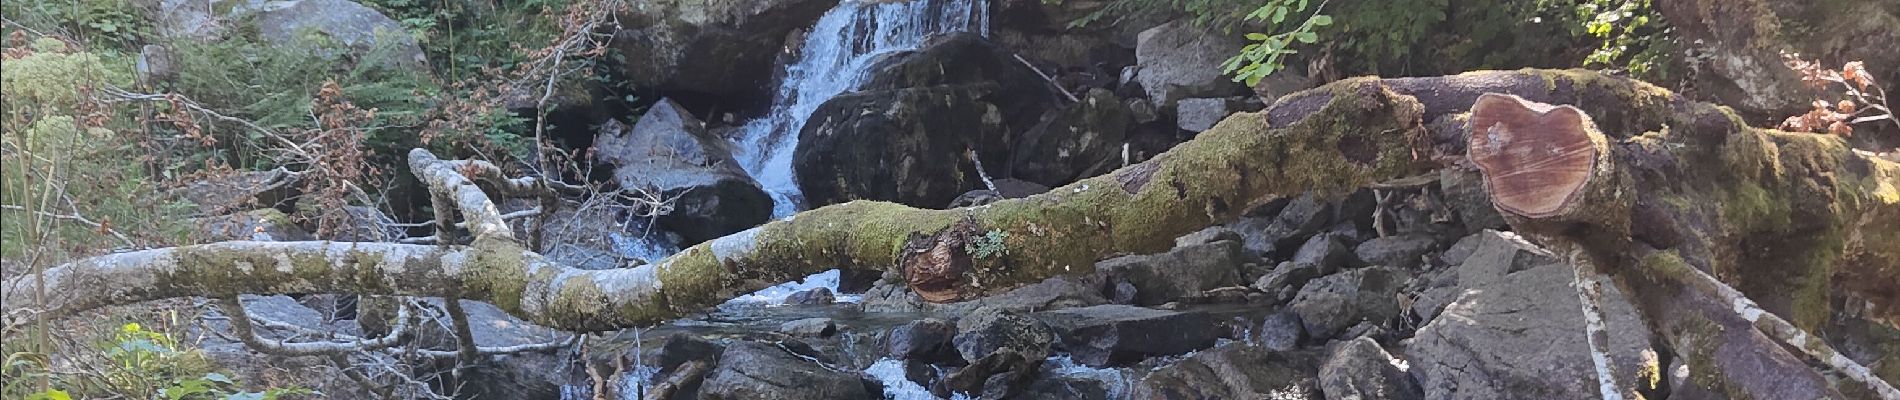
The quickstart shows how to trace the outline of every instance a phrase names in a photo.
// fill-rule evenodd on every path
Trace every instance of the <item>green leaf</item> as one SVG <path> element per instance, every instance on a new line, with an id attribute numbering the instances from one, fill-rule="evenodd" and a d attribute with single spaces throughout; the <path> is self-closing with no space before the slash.
<path id="1" fill-rule="evenodd" d="M 1302 32 L 1298 32 L 1295 37 L 1300 42 L 1309 44 L 1317 42 L 1317 36 L 1315 33 L 1308 31 L 1304 31 Z"/>
<path id="2" fill-rule="evenodd" d="M 53 389 L 42 393 L 33 394 L 27 397 L 27 400 L 71 400 L 70 394 L 62 390 Z"/>
<path id="3" fill-rule="evenodd" d="M 204 375 L 203 379 L 207 381 L 225 384 L 236 384 L 229 377 L 221 373 L 215 372 L 211 372 Z"/>
<path id="4" fill-rule="evenodd" d="M 1266 40 L 1269 36 L 1265 34 L 1261 33 L 1249 33 L 1244 36 L 1249 40 L 1257 41 Z"/>
<path id="5" fill-rule="evenodd" d="M 1333 19 L 1328 15 L 1316 15 L 1311 18 L 1310 23 L 1315 26 L 1328 26 L 1333 23 Z"/>
<path id="6" fill-rule="evenodd" d="M 1275 9 L 1271 19 L 1272 23 L 1279 24 L 1283 22 L 1288 12 L 1288 8 L 1281 7 Z"/>

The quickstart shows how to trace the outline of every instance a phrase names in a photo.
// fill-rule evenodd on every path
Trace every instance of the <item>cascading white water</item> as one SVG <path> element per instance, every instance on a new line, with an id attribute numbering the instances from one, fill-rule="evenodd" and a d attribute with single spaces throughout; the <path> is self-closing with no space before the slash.
<path id="1" fill-rule="evenodd" d="M 869 74 L 867 69 L 880 55 L 916 49 L 932 35 L 973 31 L 988 36 L 989 14 L 987 0 L 843 0 L 821 17 L 807 35 L 798 59 L 786 66 L 782 84 L 767 115 L 745 124 L 736 138 L 737 157 L 742 167 L 771 194 L 775 201 L 774 218 L 789 216 L 803 207 L 803 200 L 793 178 L 792 157 L 798 142 L 798 134 L 813 112 L 824 102 L 844 92 L 858 88 Z"/>

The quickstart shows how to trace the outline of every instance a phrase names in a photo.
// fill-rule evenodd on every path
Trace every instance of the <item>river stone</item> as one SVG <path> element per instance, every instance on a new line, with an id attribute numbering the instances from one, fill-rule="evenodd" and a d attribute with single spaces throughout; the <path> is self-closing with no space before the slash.
<path id="1" fill-rule="evenodd" d="M 1308 239 L 1294 254 L 1291 262 L 1315 265 L 1324 270 L 1334 270 L 1349 265 L 1354 257 L 1353 251 L 1338 235 L 1324 234 L 1318 234 Z"/>
<path id="2" fill-rule="evenodd" d="M 1045 324 L 1039 320 L 993 307 L 983 307 L 960 319 L 957 324 L 958 331 L 953 340 L 954 346 L 964 360 L 972 362 L 1003 349 L 1021 352 L 1026 356 L 1038 360 L 1049 355 L 1055 333 Z"/>
<path id="3" fill-rule="evenodd" d="M 1290 309 L 1299 315 L 1309 334 L 1316 339 L 1331 338 L 1343 333 L 1345 329 L 1365 321 L 1381 324 L 1399 315 L 1400 310 L 1397 303 L 1396 295 L 1401 285 L 1408 277 L 1402 271 L 1381 267 L 1370 267 L 1349 270 L 1313 280 L 1305 285 L 1291 303 Z"/>
<path id="4" fill-rule="evenodd" d="M 819 317 L 788 321 L 780 325 L 779 332 L 798 337 L 806 337 L 819 338 L 831 336 L 837 332 L 838 328 L 832 319 Z"/>
<path id="5" fill-rule="evenodd" d="M 1319 374 L 1322 390 L 1328 400 L 1365 400 L 1384 399 L 1407 400 L 1422 399 L 1423 393 L 1411 376 L 1394 365 L 1395 359 L 1369 337 L 1360 337 L 1338 345 L 1322 365 Z"/>
<path id="6" fill-rule="evenodd" d="M 1599 394 L 1594 369 L 1582 325 L 1583 317 L 1579 300 L 1571 284 L 1574 276 L 1568 266 L 1549 265 L 1507 275 L 1503 279 L 1466 292 L 1417 333 L 1408 351 L 1413 371 L 1424 388 L 1426 398 L 1595 398 Z M 1615 285 L 1604 284 L 1602 307 L 1607 327 L 1612 368 L 1619 382 L 1648 382 L 1639 378 L 1639 371 L 1658 371 L 1647 333 L 1651 331 Z"/>
<path id="7" fill-rule="evenodd" d="M 1042 361 L 1047 356 L 1046 352 L 1040 355 L 1026 354 L 1013 348 L 1004 348 L 973 361 L 967 366 L 952 373 L 945 377 L 944 384 L 950 390 L 984 400 L 999 400 L 1011 397 L 1025 389 L 1032 380 L 1039 374 Z"/>
<path id="8" fill-rule="evenodd" d="M 1047 112 L 1040 122 L 1024 132 L 1011 148 L 1010 162 L 1006 171 L 1010 176 L 1048 186 L 1057 186 L 1104 173 L 1120 165 L 1122 145 L 1127 142 L 1128 130 L 1133 125 L 1131 111 L 1108 89 L 1096 88 L 1081 94 L 1080 101 Z"/>
<path id="9" fill-rule="evenodd" d="M 748 94 L 770 95 L 767 85 L 773 79 L 776 58 L 787 46 L 787 37 L 796 30 L 810 27 L 837 2 L 814 0 L 725 0 L 669 1 L 636 2 L 619 14 L 605 60 L 617 60 L 610 65 L 629 84 L 643 88 L 654 88 L 664 92 L 724 96 Z"/>
<path id="10" fill-rule="evenodd" d="M 729 344 L 719 358 L 719 363 L 705 379 L 700 388 L 701 399 L 714 400 L 733 400 L 870 399 L 876 398 L 858 374 L 833 370 L 790 353 L 777 346 L 754 342 L 741 341 Z"/>
<path id="11" fill-rule="evenodd" d="M 1226 333 L 1227 328 L 1215 323 L 1206 313 L 1167 311 L 1121 305 L 1100 305 L 1089 307 L 1036 313 L 1035 317 L 1043 321 L 1057 333 L 1062 348 L 1070 353 L 1075 362 L 1096 367 L 1126 365 L 1151 357 L 1181 354 L 1211 346 Z"/>
<path id="12" fill-rule="evenodd" d="M 1240 342 L 1232 342 L 1202 351 L 1181 360 L 1155 369 L 1135 385 L 1133 399 L 1289 399 L 1322 400 L 1320 385 L 1317 378 L 1318 362 L 1316 355 L 1300 352 L 1278 352 Z"/>
<path id="13" fill-rule="evenodd" d="M 673 201 L 673 210 L 657 219 L 662 226 L 681 235 L 689 245 L 734 233 L 763 223 L 771 216 L 773 201 L 732 156 L 729 143 L 708 133 L 703 123 L 672 100 L 663 99 L 653 105 L 630 129 L 617 122 L 610 122 L 602 127 L 594 142 L 595 159 L 614 166 L 613 175 L 622 188 L 650 191 Z"/>
<path id="14" fill-rule="evenodd" d="M 1248 88 L 1223 74 L 1220 65 L 1239 51 L 1245 44 L 1240 36 L 1214 33 L 1183 18 L 1142 32 L 1137 36 L 1136 55 L 1139 70 L 1136 79 L 1146 91 L 1149 99 L 1165 113 L 1171 113 L 1180 99 L 1195 97 L 1222 97 L 1247 94 Z"/>
<path id="15" fill-rule="evenodd" d="M 835 303 L 835 296 L 831 290 L 827 288 L 822 287 L 796 292 L 789 295 L 784 299 L 784 304 L 791 305 L 829 305 Z"/>
<path id="16" fill-rule="evenodd" d="M 901 325 L 892 329 L 887 337 L 887 355 L 897 359 L 922 361 L 928 363 L 938 363 L 954 361 L 961 361 L 956 349 L 951 342 L 956 333 L 956 326 L 948 322 L 932 318 L 926 318 Z"/>
<path id="17" fill-rule="evenodd" d="M 1102 261 L 1094 267 L 1110 277 L 1111 281 L 1125 281 L 1136 287 L 1134 304 L 1145 306 L 1158 305 L 1213 289 L 1240 285 L 1240 268 L 1243 262 L 1240 243 L 1231 240 L 1212 243 L 1179 247 L 1161 254 L 1123 256 Z"/>

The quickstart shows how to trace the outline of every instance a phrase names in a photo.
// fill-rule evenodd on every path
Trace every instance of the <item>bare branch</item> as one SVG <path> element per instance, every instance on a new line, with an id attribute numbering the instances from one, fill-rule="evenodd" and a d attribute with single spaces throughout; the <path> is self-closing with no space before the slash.
<path id="1" fill-rule="evenodd" d="M 252 323 L 254 318 L 244 308 L 241 301 L 234 297 L 225 297 L 217 300 L 227 313 L 231 316 L 230 321 L 237 337 L 249 347 L 268 354 L 287 356 L 337 355 L 388 348 L 406 342 L 410 323 L 409 306 L 405 304 L 399 308 L 397 321 L 388 334 L 375 339 L 359 340 L 351 340 L 343 342 L 306 342 L 290 343 L 280 340 L 270 340 L 262 338 L 255 333 Z M 280 323 L 275 326 L 290 325 Z"/>

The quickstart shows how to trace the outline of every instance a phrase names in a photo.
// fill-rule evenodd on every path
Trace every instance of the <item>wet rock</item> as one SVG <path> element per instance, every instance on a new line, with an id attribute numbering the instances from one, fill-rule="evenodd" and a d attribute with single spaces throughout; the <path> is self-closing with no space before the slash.
<path id="1" fill-rule="evenodd" d="M 1260 346 L 1273 351 L 1290 351 L 1298 348 L 1306 338 L 1305 328 L 1297 313 L 1282 311 L 1267 316 L 1253 334 L 1255 342 Z"/>
<path id="2" fill-rule="evenodd" d="M 821 287 L 793 293 L 787 296 L 784 301 L 784 304 L 791 305 L 829 305 L 835 303 L 835 296 L 830 289 Z"/>
<path id="3" fill-rule="evenodd" d="M 1078 400 L 1088 400 L 1116 398 L 1111 391 L 1108 384 L 1100 380 L 1075 377 L 1058 376 L 1054 377 L 1045 376 L 1033 381 L 1018 398 L 1033 399 Z"/>
<path id="4" fill-rule="evenodd" d="M 1212 33 L 1188 20 L 1178 20 L 1144 31 L 1137 37 L 1136 54 L 1138 69 L 1137 80 L 1146 91 L 1150 101 L 1166 113 L 1174 109 L 1180 99 L 1195 97 L 1221 97 L 1246 94 L 1247 88 L 1221 73 L 1220 65 L 1245 45 L 1238 36 Z"/>
<path id="5" fill-rule="evenodd" d="M 968 155 L 973 151 L 988 168 L 1008 168 L 1014 150 L 1013 134 L 1034 127 L 1057 102 L 1044 81 L 1006 51 L 975 34 L 951 34 L 930 40 L 920 50 L 890 55 L 871 67 L 869 82 L 861 90 L 834 97 L 817 108 L 799 136 L 793 159 L 794 174 L 808 205 L 815 207 L 858 199 L 891 201 L 918 207 L 939 207 L 965 192 L 985 187 Z M 1041 141 L 1053 146 L 1067 141 L 1066 132 L 1051 132 Z"/>
<path id="6" fill-rule="evenodd" d="M 780 325 L 779 332 L 798 337 L 822 338 L 831 336 L 839 330 L 833 319 L 820 317 L 795 320 L 786 322 Z"/>
<path id="7" fill-rule="evenodd" d="M 596 160 L 615 166 L 613 175 L 622 188 L 650 191 L 673 200 L 673 210 L 657 219 L 662 226 L 681 235 L 689 245 L 744 230 L 765 222 L 771 216 L 773 201 L 733 158 L 728 142 L 707 133 L 703 123 L 673 101 L 663 99 L 653 105 L 630 129 L 617 122 L 610 122 L 601 128 L 594 145 Z"/>
<path id="8" fill-rule="evenodd" d="M 1323 270 L 1334 270 L 1351 264 L 1355 256 L 1353 250 L 1336 235 L 1320 234 L 1310 238 L 1295 252 L 1291 260 L 1293 263 L 1309 264 L 1317 266 Z"/>
<path id="9" fill-rule="evenodd" d="M 1396 295 L 1400 286 L 1408 277 L 1402 272 L 1384 267 L 1373 267 L 1349 270 L 1313 280 L 1305 285 L 1289 306 L 1291 310 L 1299 315 L 1309 334 L 1315 338 L 1331 338 L 1342 333 L 1347 328 L 1365 321 L 1381 324 L 1397 316 L 1399 312 Z"/>
<path id="10" fill-rule="evenodd" d="M 1129 108 L 1132 117 L 1136 123 L 1145 124 L 1159 120 L 1159 112 L 1153 104 L 1145 99 L 1134 98 L 1124 100 L 1125 105 Z"/>
<path id="11" fill-rule="evenodd" d="M 927 311 L 948 314 L 968 314 L 980 308 L 989 307 L 1012 311 L 1047 310 L 1105 304 L 1109 303 L 1103 292 L 1105 287 L 1109 287 L 1102 276 L 1098 274 L 1082 275 L 1062 275 L 1049 278 L 1037 283 L 1009 290 L 996 295 L 960 302 L 944 304 L 925 302 L 902 284 L 882 284 L 867 292 L 861 304 L 866 311 L 883 312 L 914 312 Z"/>
<path id="12" fill-rule="evenodd" d="M 837 293 L 846 294 L 861 294 L 866 292 L 872 288 L 881 276 L 882 272 L 874 270 L 865 270 L 844 268 L 839 270 L 840 274 Z"/>
<path id="13" fill-rule="evenodd" d="M 1115 281 L 1127 281 L 1136 287 L 1134 304 L 1148 306 L 1161 304 L 1212 289 L 1241 285 L 1239 267 L 1243 262 L 1240 243 L 1229 241 L 1180 247 L 1165 253 L 1117 257 L 1099 262 L 1095 267 Z"/>
<path id="14" fill-rule="evenodd" d="M 742 341 L 728 345 L 719 358 L 719 362 L 700 387 L 700 398 L 712 400 L 769 399 L 872 399 L 878 397 L 867 389 L 865 382 L 855 373 L 835 371 L 769 344 Z"/>
<path id="15" fill-rule="evenodd" d="M 1127 131 L 1132 124 L 1131 111 L 1109 90 L 1098 88 L 1081 94 L 1079 101 L 1051 111 L 1036 125 L 1023 132 L 1010 151 L 1011 156 L 1007 174 L 1020 179 L 1050 186 L 1066 184 L 1082 178 L 1098 175 L 1119 166 L 1122 145 L 1126 143 Z"/>
<path id="16" fill-rule="evenodd" d="M 1157 368 L 1135 385 L 1133 399 L 1297 399 L 1322 400 L 1320 385 L 1317 377 L 1318 361 L 1314 355 L 1295 352 L 1275 352 L 1265 348 L 1235 342 L 1200 352 L 1174 363 Z"/>
<path id="17" fill-rule="evenodd" d="M 717 363 L 720 356 L 725 350 L 723 346 L 704 339 L 699 338 L 682 333 L 678 333 L 666 337 L 659 347 L 649 351 L 643 358 L 648 360 L 664 374 L 679 368 L 687 363 L 696 362 Z"/>
<path id="18" fill-rule="evenodd" d="M 1048 355 L 1054 339 L 1054 332 L 1044 323 L 1036 319 L 991 307 L 984 307 L 960 319 L 957 324 L 957 333 L 953 340 L 954 347 L 964 360 L 974 362 L 999 350 L 1008 349 L 1039 361 Z"/>
<path id="19" fill-rule="evenodd" d="M 724 96 L 751 93 L 765 94 L 775 66 L 774 60 L 784 49 L 788 35 L 797 30 L 810 27 L 834 2 L 807 0 L 711 0 L 707 1 L 673 1 L 644 3 L 619 14 L 607 60 L 623 60 L 612 65 L 632 85 L 665 91 Z"/>
<path id="20" fill-rule="evenodd" d="M 969 365 L 954 372 L 945 377 L 944 382 L 947 389 L 979 399 L 991 400 L 1009 398 L 1024 389 L 1038 376 L 1043 358 L 1046 358 L 1046 352 L 1040 355 L 1026 354 L 1013 348 L 1005 348 L 973 361 Z"/>
<path id="21" fill-rule="evenodd" d="M 1355 255 L 1361 260 L 1372 265 L 1379 265 L 1403 268 L 1412 268 L 1421 265 L 1421 257 L 1430 252 L 1436 247 L 1436 242 L 1432 237 L 1423 235 L 1398 235 L 1371 239 L 1359 245 L 1355 250 Z"/>
<path id="22" fill-rule="evenodd" d="M 910 322 L 892 329 L 888 336 L 886 350 L 891 357 L 902 360 L 913 360 L 928 363 L 958 362 L 962 361 L 951 341 L 957 331 L 955 325 L 939 319 L 929 318 Z"/>
<path id="23" fill-rule="evenodd" d="M 1467 292 L 1443 311 L 1441 316 L 1418 331 L 1407 351 L 1415 373 L 1428 398 L 1595 398 L 1599 392 L 1582 324 L 1581 306 L 1571 286 L 1572 274 L 1567 266 L 1553 265 L 1510 274 L 1491 284 Z M 1619 382 L 1648 382 L 1637 377 L 1640 370 L 1659 370 L 1649 346 L 1648 329 L 1626 298 L 1612 285 L 1603 285 L 1603 311 L 1610 335 L 1609 345 L 1613 370 Z"/>
<path id="24" fill-rule="evenodd" d="M 1060 347 L 1068 352 L 1077 363 L 1098 367 L 1129 364 L 1151 357 L 1181 354 L 1212 346 L 1225 332 L 1226 328 L 1215 323 L 1210 316 L 1204 313 L 1167 311 L 1121 305 L 1102 305 L 1089 307 L 1036 313 L 1035 317 L 1048 324 L 1060 339 Z"/>
<path id="25" fill-rule="evenodd" d="M 1319 372 L 1321 387 L 1327 399 L 1336 400 L 1363 399 L 1423 399 L 1423 393 L 1411 376 L 1394 365 L 1394 359 L 1372 339 L 1362 337 L 1340 344 L 1325 361 Z"/>
<path id="26" fill-rule="evenodd" d="M 1214 125 L 1234 112 L 1227 99 L 1223 98 L 1188 98 L 1178 100 L 1176 111 L 1176 126 L 1183 130 L 1196 133 L 1211 129 Z"/>

